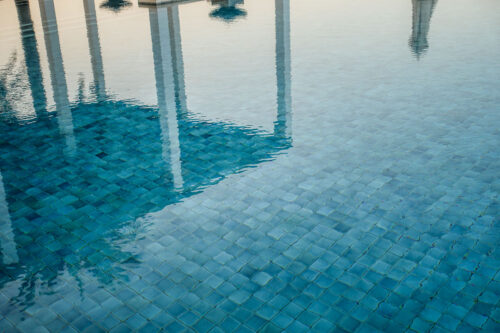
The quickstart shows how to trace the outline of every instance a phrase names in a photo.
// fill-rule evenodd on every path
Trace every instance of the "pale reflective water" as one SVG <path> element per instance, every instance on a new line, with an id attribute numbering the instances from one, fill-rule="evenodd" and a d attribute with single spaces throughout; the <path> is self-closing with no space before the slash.
<path id="1" fill-rule="evenodd" d="M 190 1 L 155 7 L 124 0 L 44 0 L 21 2 L 2 0 L 0 8 L 0 331 L 242 331 L 471 331 L 500 329 L 500 258 L 499 254 L 500 126 L 500 3 L 495 0 L 428 0 L 332 1 L 266 0 Z"/>

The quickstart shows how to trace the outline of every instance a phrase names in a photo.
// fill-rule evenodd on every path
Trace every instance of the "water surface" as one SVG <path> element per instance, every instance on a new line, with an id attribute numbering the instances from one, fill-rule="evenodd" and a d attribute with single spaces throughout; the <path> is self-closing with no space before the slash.
<path id="1" fill-rule="evenodd" d="M 0 331 L 7 331 L 221 331 L 351 331 L 368 332 L 500 330 L 499 216 L 500 127 L 500 3 L 495 0 L 370 0 L 301 1 L 297 0 L 197 1 L 151 6 L 123 0 L 93 1 L 0 1 Z"/>

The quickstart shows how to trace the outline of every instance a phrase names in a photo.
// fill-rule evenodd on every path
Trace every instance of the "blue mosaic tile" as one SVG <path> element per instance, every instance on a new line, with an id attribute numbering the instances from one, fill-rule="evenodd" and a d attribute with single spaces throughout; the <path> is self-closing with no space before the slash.
<path id="1" fill-rule="evenodd" d="M 347 332 L 449 332 L 500 331 L 499 182 L 500 167 L 498 102 L 499 48 L 483 33 L 497 28 L 498 4 L 478 5 L 466 0 L 458 7 L 448 0 L 414 0 L 380 8 L 363 0 L 355 12 L 364 19 L 349 26 L 335 16 L 350 17 L 345 3 L 320 1 L 303 6 L 285 0 L 275 0 L 273 13 L 263 0 L 251 4 L 197 3 L 145 7 L 134 3 L 114 17 L 100 19 L 108 5 L 84 0 L 86 25 L 64 16 L 64 8 L 51 9 L 52 0 L 0 2 L 0 12 L 18 12 L 19 26 L 3 28 L 0 73 L 0 332 L 282 332 L 324 331 Z M 106 29 L 94 30 L 104 24 L 119 24 L 119 19 L 145 23 L 152 45 L 129 45 L 141 54 L 131 63 L 129 52 L 110 58 Z M 145 77 L 154 73 L 157 105 L 115 93 L 114 77 L 100 90 L 98 77 L 111 75 L 109 58 L 120 71 L 119 83 L 142 92 L 143 78 L 133 83 L 129 77 L 135 70 Z M 80 72 L 81 50 L 69 48 L 62 36 L 71 25 L 87 32 L 93 75 L 82 72 L 80 82 L 72 82 L 74 73 Z M 203 26 L 211 33 L 190 33 L 188 6 L 199 6 L 199 13 L 214 5 Z M 456 36 L 442 15 L 467 16 L 471 22 Z M 411 29 L 410 39 L 391 26 L 403 18 L 392 9 L 407 7 L 405 19 Z M 275 37 L 268 50 L 253 47 L 252 40 L 261 32 Z M 259 125 L 263 112 L 274 112 L 271 128 Z M 205 74 L 219 92 L 206 98 Z M 203 72 L 195 74 L 200 51 L 206 57 Z M 378 38 L 374 26 L 382 26 L 387 33 Z M 324 33 L 329 25 L 337 24 L 337 33 Z M 271 55 L 269 65 L 259 57 Z M 245 33 L 233 40 L 233 32 Z"/>

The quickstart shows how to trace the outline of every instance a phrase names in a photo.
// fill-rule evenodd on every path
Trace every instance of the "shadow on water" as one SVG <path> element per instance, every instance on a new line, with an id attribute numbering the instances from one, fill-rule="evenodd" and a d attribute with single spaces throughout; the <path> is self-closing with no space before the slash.
<path id="1" fill-rule="evenodd" d="M 2 112 L 0 147 L 0 288 L 9 288 L 10 281 L 17 290 L 10 302 L 24 306 L 31 305 L 39 294 L 49 293 L 65 272 L 73 277 L 82 291 L 89 276 L 100 286 L 127 279 L 127 272 L 141 263 L 141 254 L 134 250 L 134 242 L 143 236 L 148 227 L 148 214 L 201 192 L 208 186 L 218 183 L 226 177 L 270 160 L 292 146 L 291 127 L 290 53 L 288 0 L 276 0 L 276 44 L 277 120 L 271 133 L 223 122 L 203 120 L 191 113 L 187 107 L 178 5 L 148 7 L 149 13 L 158 105 L 153 107 L 113 99 L 106 93 L 100 44 L 95 24 L 95 10 L 93 1 L 85 1 L 89 44 L 94 80 L 94 101 L 69 103 L 67 84 L 52 0 L 40 0 L 45 43 L 56 112 L 48 112 L 47 107 L 41 108 L 47 99 L 37 76 L 40 72 L 40 62 L 27 59 L 34 54 L 36 39 L 25 40 L 25 58 L 26 71 L 34 73 L 28 80 L 34 102 L 43 92 L 35 121 L 24 122 L 14 117 L 15 110 L 8 104 Z M 2 94 L 15 93 L 18 89 L 2 81 Z M 6 73 L 14 67 L 15 58 L 6 67 Z"/>

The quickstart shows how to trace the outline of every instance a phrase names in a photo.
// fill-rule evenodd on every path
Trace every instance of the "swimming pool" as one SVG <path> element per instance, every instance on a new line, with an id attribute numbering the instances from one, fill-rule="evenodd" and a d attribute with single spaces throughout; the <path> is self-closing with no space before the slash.
<path id="1" fill-rule="evenodd" d="M 311 331 L 403 332 L 500 330 L 500 258 L 499 254 L 500 130 L 500 3 L 495 0 L 334 0 L 301 1 L 295 0 L 189 1 L 160 5 L 123 1 L 4 0 L 0 2 L 0 331 L 86 331 L 238 331 Z"/>

